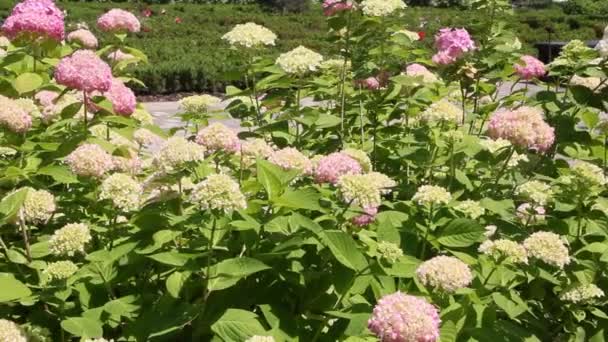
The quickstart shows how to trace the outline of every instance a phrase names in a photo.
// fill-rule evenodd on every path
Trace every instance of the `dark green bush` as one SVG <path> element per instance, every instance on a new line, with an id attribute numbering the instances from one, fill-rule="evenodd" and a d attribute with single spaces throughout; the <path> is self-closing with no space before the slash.
<path id="1" fill-rule="evenodd" d="M 564 4 L 564 11 L 568 14 L 580 14 L 589 15 L 597 17 L 604 17 L 608 15 L 608 1 L 602 0 L 570 0 Z"/>

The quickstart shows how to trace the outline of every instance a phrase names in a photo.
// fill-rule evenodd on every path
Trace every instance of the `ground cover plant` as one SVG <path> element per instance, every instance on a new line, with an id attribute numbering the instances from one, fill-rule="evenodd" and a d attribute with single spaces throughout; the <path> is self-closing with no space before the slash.
<path id="1" fill-rule="evenodd" d="M 418 32 L 405 30 L 390 19 L 409 12 L 402 1 L 368 0 L 356 3 L 327 0 L 323 7 L 338 54 L 326 57 L 302 45 L 271 59 L 261 52 L 279 41 L 277 33 L 255 23 L 236 25 L 219 38 L 237 52 L 245 68 L 242 88 L 227 86 L 228 112 L 242 121 L 239 133 L 211 120 L 220 99 L 206 94 L 182 99 L 184 127 L 167 133 L 157 128 L 128 87 L 139 83 L 126 66 L 147 61 L 145 54 L 126 43 L 142 27 L 135 15 L 115 8 L 99 15 L 96 26 L 109 35 L 100 40 L 87 29 L 65 31 L 65 14 L 50 0 L 26 0 L 16 6 L 2 26 L 0 69 L 0 188 L 0 341 L 351 341 L 605 341 L 608 316 L 605 311 L 608 205 L 606 186 L 608 119 L 606 109 L 608 32 L 595 50 L 572 40 L 550 66 L 522 53 L 520 42 L 498 21 L 509 7 L 501 1 L 477 1 L 477 8 L 496 20 L 477 36 L 458 26 L 433 32 L 433 47 L 426 46 Z"/>
<path id="2" fill-rule="evenodd" d="M 303 45 L 325 55 L 331 55 L 338 52 L 326 38 L 327 27 L 320 4 L 314 2 L 310 10 L 295 14 L 269 11 L 267 7 L 256 4 L 173 4 L 151 5 L 129 2 L 110 3 L 106 2 L 63 2 L 59 5 L 68 12 L 68 25 L 72 29 L 79 23 L 86 23 L 98 37 L 106 39 L 104 32 L 97 30 L 95 23 L 99 14 L 116 6 L 135 13 L 142 23 L 142 31 L 127 37 L 128 44 L 145 52 L 150 60 L 149 64 L 132 65 L 133 73 L 145 83 L 147 87 L 133 86 L 137 94 L 164 94 L 180 92 L 205 92 L 221 93 L 227 84 L 240 85 L 240 68 L 243 64 L 237 54 L 221 41 L 221 36 L 235 25 L 248 22 L 254 22 L 269 28 L 279 36 L 276 45 L 261 52 L 275 59 L 281 52 Z M 600 37 L 607 22 L 604 17 L 595 17 L 588 14 L 565 14 L 560 6 L 539 10 L 518 9 L 508 22 L 508 27 L 516 32 L 528 53 L 536 53 L 533 44 L 540 41 L 577 39 L 590 40 Z M 464 27 L 474 35 L 482 34 L 490 19 L 485 13 L 470 9 L 450 8 L 410 7 L 407 15 L 390 19 L 406 28 L 427 32 L 427 37 L 424 42 L 430 48 L 433 43 L 433 33 L 443 27 Z M 7 17 L 18 0 L 7 0 L 0 3 L 0 17 Z"/>

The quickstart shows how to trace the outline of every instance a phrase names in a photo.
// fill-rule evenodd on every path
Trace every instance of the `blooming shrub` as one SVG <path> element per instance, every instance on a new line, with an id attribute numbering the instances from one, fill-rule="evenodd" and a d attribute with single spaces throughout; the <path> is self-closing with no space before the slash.
<path id="1" fill-rule="evenodd" d="M 601 341 L 606 332 L 606 267 L 608 251 L 607 146 L 605 86 L 608 63 L 596 50 L 570 42 L 556 61 L 543 67 L 524 57 L 512 34 L 496 22 L 484 32 L 447 28 L 436 33 L 436 46 L 431 48 L 393 21 L 408 10 L 401 1 L 324 2 L 338 56 L 323 56 L 302 46 L 273 60 L 257 54 L 279 39 L 255 23 L 230 31 L 222 43 L 243 57 L 243 88 L 227 87 L 227 113 L 216 110 L 223 98 L 200 94 L 181 100 L 183 126 L 167 131 L 154 125 L 153 118 L 137 101 L 129 87 L 138 82 L 125 66 L 133 60 L 146 64 L 145 54 L 128 46 L 126 36 L 141 29 L 137 16 L 112 9 L 98 20 L 104 33 L 95 45 L 90 35 L 81 31 L 59 45 L 57 31 L 31 26 L 30 14 L 65 27 L 63 12 L 50 0 L 27 0 L 14 8 L 0 59 L 0 277 L 0 341 L 348 341 Z M 477 9 L 490 18 L 502 18 L 508 12 L 496 2 L 485 2 Z M 241 119 L 238 130 L 210 120 L 230 114 Z M 518 82 L 539 87 L 537 94 L 515 89 Z M 558 86 L 542 83 L 545 71 Z M 119 58 L 118 50 L 133 57 Z"/>

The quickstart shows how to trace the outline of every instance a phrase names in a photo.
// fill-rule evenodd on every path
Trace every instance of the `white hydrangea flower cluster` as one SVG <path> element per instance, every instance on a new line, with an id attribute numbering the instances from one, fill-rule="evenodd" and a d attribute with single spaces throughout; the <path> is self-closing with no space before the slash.
<path id="1" fill-rule="evenodd" d="M 15 100 L 15 103 L 23 109 L 27 111 L 27 113 L 33 117 L 34 118 L 41 118 L 42 114 L 40 110 L 33 100 L 28 98 L 20 98 Z"/>
<path id="2" fill-rule="evenodd" d="M 452 293 L 459 289 L 467 287 L 473 281 L 473 276 L 468 266 L 457 258 L 448 256 L 437 256 L 424 262 L 417 268 L 416 273 L 417 277 L 424 285 L 437 290 L 448 293 Z"/>
<path id="3" fill-rule="evenodd" d="M 594 187 L 601 187 L 607 183 L 606 177 L 604 176 L 604 172 L 601 168 L 596 165 L 586 162 L 578 160 L 580 161 L 576 161 L 572 164 L 570 169 L 574 178 L 580 185 L 581 189 L 588 189 Z"/>
<path id="4" fill-rule="evenodd" d="M 249 48 L 265 46 L 274 46 L 277 36 L 270 30 L 265 27 L 249 21 L 248 23 L 236 25 L 232 30 L 222 36 L 222 39 L 226 41 L 234 47 L 240 47 Z"/>
<path id="5" fill-rule="evenodd" d="M 485 208 L 482 207 L 478 201 L 470 200 L 466 200 L 461 202 L 453 208 L 460 212 L 472 219 L 477 219 L 485 214 Z"/>
<path id="6" fill-rule="evenodd" d="M 153 145 L 162 141 L 163 139 L 158 135 L 147 129 L 143 128 L 140 128 L 133 132 L 133 137 L 136 143 L 140 145 L 141 146 L 148 146 Z"/>
<path id="7" fill-rule="evenodd" d="M 271 336 L 267 336 L 255 335 L 245 341 L 246 342 L 275 342 L 275 341 L 274 337 Z"/>
<path id="8" fill-rule="evenodd" d="M 137 108 L 134 112 L 131 116 L 131 117 L 139 122 L 143 125 L 153 125 L 154 123 L 154 117 L 148 112 L 145 109 L 141 108 Z"/>
<path id="9" fill-rule="evenodd" d="M 518 152 L 514 151 L 511 157 L 507 163 L 507 166 L 511 168 L 517 167 L 521 162 L 528 162 L 529 160 L 527 156 L 523 154 L 519 154 Z"/>
<path id="10" fill-rule="evenodd" d="M 524 240 L 523 245 L 527 252 L 529 257 L 532 257 L 540 260 L 550 265 L 563 269 L 565 265 L 570 264 L 570 258 L 568 249 L 562 237 L 554 233 L 550 232 L 540 231 L 533 234 Z"/>
<path id="11" fill-rule="evenodd" d="M 309 72 L 313 72 L 319 69 L 324 56 L 302 46 L 300 46 L 292 50 L 282 54 L 277 58 L 276 63 L 283 71 L 289 74 L 295 74 L 299 75 L 308 73 Z"/>
<path id="12" fill-rule="evenodd" d="M 495 234 L 497 230 L 497 226 L 495 225 L 488 225 L 484 227 L 484 235 L 486 238 L 490 238 L 495 235 Z"/>
<path id="13" fill-rule="evenodd" d="M 92 238 L 88 226 L 82 223 L 72 223 L 66 225 L 62 228 L 55 231 L 49 241 L 50 245 L 50 249 L 53 254 L 59 256 L 63 255 L 74 256 L 77 252 L 84 253 L 86 244 L 91 241 Z"/>
<path id="14" fill-rule="evenodd" d="M 514 241 L 503 239 L 499 239 L 497 240 L 485 240 L 480 246 L 478 250 L 482 253 L 491 257 L 497 260 L 504 260 L 508 262 L 520 264 L 528 264 L 528 258 L 526 249 L 521 245 Z"/>
<path id="15" fill-rule="evenodd" d="M 191 142 L 181 137 L 171 137 L 165 141 L 158 152 L 153 156 L 153 164 L 165 172 L 169 172 L 177 168 L 184 166 L 186 163 L 202 161 L 205 155 L 205 149 L 204 147 L 193 142 Z"/>
<path id="16" fill-rule="evenodd" d="M 26 222 L 39 223 L 48 221 L 56 210 L 56 205 L 54 196 L 49 192 L 45 190 L 37 190 L 28 187 L 26 196 L 23 205 L 23 215 Z"/>
<path id="17" fill-rule="evenodd" d="M 5 319 L 0 319 L 0 341 L 13 342 L 27 342 L 28 340 L 27 336 L 24 330 L 20 326 L 13 322 Z"/>
<path id="18" fill-rule="evenodd" d="M 507 140 L 502 138 L 493 139 L 487 138 L 489 139 L 484 139 L 480 140 L 480 145 L 486 150 L 493 154 L 497 154 L 497 152 L 500 152 L 509 147 L 512 146 L 511 142 Z"/>
<path id="19" fill-rule="evenodd" d="M 347 148 L 343 150 L 340 152 L 344 153 L 357 161 L 361 166 L 363 171 L 366 172 L 370 172 L 372 169 L 372 164 L 370 159 L 368 155 L 363 151 L 358 149 L 351 148 Z"/>
<path id="20" fill-rule="evenodd" d="M 421 113 L 421 121 L 429 123 L 447 122 L 458 123 L 461 119 L 463 115 L 463 110 L 446 99 L 442 99 L 434 103 Z"/>
<path id="21" fill-rule="evenodd" d="M 397 245 L 390 242 L 382 241 L 377 244 L 377 251 L 380 256 L 391 264 L 395 263 L 397 260 L 403 256 L 403 252 L 401 248 Z"/>
<path id="22" fill-rule="evenodd" d="M 604 297 L 605 293 L 598 286 L 594 284 L 582 284 L 564 291 L 560 295 L 560 300 L 570 302 L 577 304 L 591 304 L 596 300 L 600 298 Z"/>
<path id="23" fill-rule="evenodd" d="M 381 194 L 390 191 L 390 187 L 394 186 L 394 181 L 382 174 L 376 172 L 368 174 L 348 174 L 341 176 L 337 184 L 344 202 L 349 204 L 356 205 L 362 208 L 375 208 L 381 205 Z"/>
<path id="24" fill-rule="evenodd" d="M 98 145 L 94 144 L 83 144 L 68 155 L 65 161 L 74 173 L 80 176 L 89 176 L 99 178 L 114 168 L 114 163 L 111 155 Z"/>
<path id="25" fill-rule="evenodd" d="M 196 185 L 192 191 L 190 200 L 194 203 L 198 204 L 202 209 L 210 209 L 221 210 L 226 212 L 236 210 L 245 209 L 247 206 L 246 198 L 241 191 L 239 184 L 230 177 L 223 174 L 211 174 L 204 180 Z"/>
<path id="26" fill-rule="evenodd" d="M 249 139 L 241 142 L 240 147 L 240 151 L 242 158 L 243 164 L 246 166 L 250 166 L 254 164 L 257 158 L 265 159 L 269 157 L 275 150 L 263 139 L 256 138 L 254 139 Z"/>
<path id="27" fill-rule="evenodd" d="M 240 145 L 240 141 L 236 133 L 231 129 L 223 124 L 215 122 L 201 129 L 197 134 L 195 142 L 205 147 L 208 151 L 212 152 L 221 151 L 231 153 L 238 152 Z"/>
<path id="28" fill-rule="evenodd" d="M 126 174 L 116 173 L 106 178 L 102 183 L 100 187 L 100 193 L 99 198 L 102 200 L 110 200 L 116 208 L 125 212 L 130 212 L 135 211 L 140 207 L 143 189 L 141 184 L 139 183 L 130 176 Z"/>
<path id="29" fill-rule="evenodd" d="M 220 104 L 221 100 L 220 98 L 210 95 L 204 94 L 202 95 L 196 95 L 183 98 L 179 102 L 180 108 L 187 113 L 200 114 L 208 112 L 213 106 Z"/>
<path id="30" fill-rule="evenodd" d="M 313 167 L 312 161 L 302 153 L 294 148 L 288 147 L 273 152 L 269 157 L 268 160 L 272 163 L 286 170 L 297 170 L 304 175 L 308 175 L 312 173 Z"/>
<path id="31" fill-rule="evenodd" d="M 407 7 L 403 0 L 365 0 L 361 2 L 361 8 L 364 14 L 368 16 L 379 17 L 389 16 L 398 10 L 404 9 Z"/>
<path id="32" fill-rule="evenodd" d="M 531 200 L 537 205 L 544 206 L 552 200 L 553 192 L 550 185 L 537 180 L 533 180 L 522 184 L 516 188 L 516 194 L 522 196 Z"/>
<path id="33" fill-rule="evenodd" d="M 540 222 L 544 221 L 546 212 L 544 207 L 536 205 L 529 203 L 524 203 L 518 206 L 516 211 L 516 215 L 520 221 L 525 224 L 536 224 Z"/>
<path id="34" fill-rule="evenodd" d="M 46 276 L 51 280 L 63 280 L 68 278 L 72 276 L 78 270 L 78 266 L 71 261 L 58 261 L 56 262 L 49 263 L 43 273 Z"/>
<path id="35" fill-rule="evenodd" d="M 412 198 L 412 200 L 420 205 L 429 205 L 446 204 L 450 202 L 452 198 L 451 194 L 444 188 L 439 186 L 429 185 L 424 185 L 419 187 L 417 191 Z"/>

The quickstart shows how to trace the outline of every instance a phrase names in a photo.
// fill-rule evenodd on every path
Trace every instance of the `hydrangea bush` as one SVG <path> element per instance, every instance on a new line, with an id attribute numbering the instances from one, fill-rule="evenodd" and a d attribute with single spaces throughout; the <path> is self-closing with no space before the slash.
<path id="1" fill-rule="evenodd" d="M 183 126 L 168 132 L 159 129 L 128 87 L 139 82 L 128 73 L 130 63 L 147 63 L 144 53 L 125 45 L 125 37 L 141 30 L 138 16 L 116 9 L 99 14 L 98 26 L 110 39 L 99 39 L 83 27 L 66 33 L 66 15 L 52 0 L 23 0 L 2 25 L 4 53 L 0 58 L 0 340 L 5 341 L 383 341 L 603 341 L 607 334 L 608 198 L 606 193 L 608 152 L 607 61 L 602 44 L 597 51 L 578 41 L 570 42 L 550 66 L 522 53 L 519 41 L 498 20 L 472 34 L 463 28 L 445 28 L 426 38 L 399 23 L 409 10 L 401 0 L 325 1 L 322 8 L 332 29 L 327 37 L 337 46 L 338 56 L 323 56 L 303 45 L 274 59 L 260 58 L 260 50 L 275 44 L 280 36 L 255 23 L 240 24 L 220 38 L 241 54 L 247 70 L 243 75 L 244 88 L 227 87 L 225 99 L 199 94 L 181 101 Z M 491 18 L 504 18 L 509 12 L 503 1 L 479 0 L 473 5 Z M 228 105 L 226 111 L 242 123 L 238 131 L 213 121 L 222 102 Z M 433 39 L 432 49 L 422 39 Z"/>

